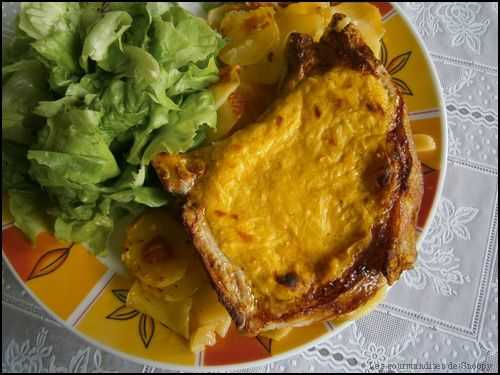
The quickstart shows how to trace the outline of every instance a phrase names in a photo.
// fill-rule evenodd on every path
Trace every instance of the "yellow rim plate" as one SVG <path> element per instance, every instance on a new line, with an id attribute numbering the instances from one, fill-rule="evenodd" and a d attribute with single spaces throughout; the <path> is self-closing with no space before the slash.
<path id="1" fill-rule="evenodd" d="M 282 340 L 274 342 L 267 338 L 251 338 L 240 336 L 232 326 L 227 336 L 197 355 L 190 353 L 188 344 L 161 324 L 135 310 L 125 306 L 126 295 L 131 285 L 130 281 L 110 271 L 80 245 L 62 243 L 46 233 L 40 235 L 34 245 L 13 225 L 11 216 L 5 209 L 8 200 L 3 196 L 2 231 L 2 252 L 5 261 L 29 293 L 50 313 L 59 321 L 78 334 L 99 347 L 135 361 L 169 369 L 234 369 L 265 364 L 293 354 L 329 337 L 339 331 L 348 324 L 336 326 L 329 322 L 295 329 Z M 446 163 L 446 121 L 441 92 L 433 65 L 418 36 L 397 6 L 390 3 L 374 3 L 381 12 L 386 30 L 382 59 L 394 82 L 404 94 L 409 111 L 413 130 L 418 133 L 431 135 L 437 144 L 437 149 L 421 155 L 424 173 L 425 194 L 418 224 L 422 236 L 431 222 L 442 187 Z"/>

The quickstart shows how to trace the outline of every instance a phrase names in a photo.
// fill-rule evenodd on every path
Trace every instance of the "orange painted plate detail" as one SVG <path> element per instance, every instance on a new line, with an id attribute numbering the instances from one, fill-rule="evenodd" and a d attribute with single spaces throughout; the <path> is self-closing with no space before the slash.
<path id="1" fill-rule="evenodd" d="M 74 245 L 56 240 L 52 235 L 45 233 L 40 234 L 34 244 L 18 229 L 12 226 L 2 231 L 2 247 L 5 255 L 14 269 L 32 292 L 59 317 L 64 320 L 69 316 L 87 295 L 100 278 L 105 274 L 106 268 L 91 254 L 82 245 Z"/>
<path id="2" fill-rule="evenodd" d="M 234 364 L 254 361 L 271 357 L 269 342 L 271 340 L 265 339 L 261 339 L 261 341 L 257 338 L 243 336 L 239 334 L 234 324 L 232 324 L 227 335 L 223 338 L 219 338 L 214 346 L 208 347 L 205 349 L 204 356 L 204 365 L 209 366 Z"/>
<path id="3" fill-rule="evenodd" d="M 130 279 L 115 275 L 103 289 L 95 300 L 76 324 L 78 330 L 94 339 L 122 352 L 149 360 L 180 365 L 186 365 L 195 366 L 195 355 L 191 352 L 187 341 L 158 322 L 134 309 L 125 305 L 127 293 L 133 283 Z"/>

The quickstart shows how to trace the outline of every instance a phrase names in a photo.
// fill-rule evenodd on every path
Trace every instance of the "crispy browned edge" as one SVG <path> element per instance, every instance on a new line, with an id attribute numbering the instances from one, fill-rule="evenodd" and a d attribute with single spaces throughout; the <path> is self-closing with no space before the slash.
<path id="1" fill-rule="evenodd" d="M 277 315 L 256 306 L 252 292 L 243 272 L 229 261 L 218 247 L 206 221 L 203 210 L 189 196 L 184 208 L 184 221 L 192 236 L 220 299 L 231 315 L 237 326 L 243 333 L 254 335 L 266 330 L 289 326 L 300 326 L 346 314 L 355 310 L 372 298 L 380 288 L 399 279 L 401 272 L 412 267 L 416 259 L 416 223 L 423 192 L 423 182 L 420 166 L 413 141 L 406 107 L 400 93 L 392 83 L 389 75 L 362 40 L 358 31 L 350 24 L 338 30 L 339 26 L 345 22 L 345 16 L 336 13 L 320 42 L 316 45 L 309 37 L 293 33 L 289 42 L 289 71 L 288 78 L 283 87 L 283 92 L 289 91 L 305 77 L 324 72 L 335 66 L 344 65 L 365 73 L 374 75 L 381 79 L 394 96 L 397 103 L 392 129 L 387 135 L 390 146 L 390 177 L 393 190 L 391 202 L 383 202 L 390 208 L 386 219 L 373 229 L 373 241 L 357 260 L 356 264 L 338 280 L 316 288 L 284 312 Z M 196 178 L 197 173 L 192 173 L 190 185 Z"/>

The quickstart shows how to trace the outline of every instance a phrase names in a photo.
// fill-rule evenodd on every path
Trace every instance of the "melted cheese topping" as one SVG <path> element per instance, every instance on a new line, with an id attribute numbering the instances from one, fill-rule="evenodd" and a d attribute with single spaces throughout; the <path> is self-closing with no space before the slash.
<path id="1" fill-rule="evenodd" d="M 345 270 L 353 265 L 356 254 L 367 246 L 371 239 L 371 228 L 383 212 L 382 198 L 373 173 L 380 168 L 391 117 L 394 112 L 393 103 L 382 83 L 373 76 L 344 68 L 337 68 L 324 75 L 307 78 L 285 98 L 280 99 L 261 121 L 237 132 L 233 136 L 213 147 L 210 168 L 205 176 L 190 194 L 205 210 L 208 223 L 219 246 L 228 258 L 244 270 L 258 296 L 267 296 L 282 300 L 289 300 L 306 292 L 312 284 L 337 279 Z"/>

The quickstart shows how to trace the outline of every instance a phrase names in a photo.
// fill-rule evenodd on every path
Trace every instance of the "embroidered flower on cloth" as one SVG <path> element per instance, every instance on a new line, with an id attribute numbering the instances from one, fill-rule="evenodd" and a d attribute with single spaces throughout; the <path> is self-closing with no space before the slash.
<path id="1" fill-rule="evenodd" d="M 481 5 L 478 3 L 449 3 L 438 6 L 437 13 L 447 28 L 453 36 L 451 42 L 453 46 L 460 46 L 465 43 L 474 53 L 478 54 L 480 53 L 481 43 L 480 36 L 484 34 L 486 31 L 490 22 L 487 18 L 479 22 L 476 18 L 481 9 Z"/>
<path id="2" fill-rule="evenodd" d="M 490 19 L 478 19 L 482 6 L 480 3 L 431 3 L 419 2 L 415 3 L 409 2 L 405 5 L 411 12 L 412 20 L 421 35 L 426 38 L 433 37 L 437 34 L 445 31 L 449 32 L 451 39 L 451 46 L 456 47 L 464 45 L 476 54 L 481 53 L 481 38 L 486 32 L 490 23 Z"/>
<path id="3" fill-rule="evenodd" d="M 471 235 L 466 225 L 472 221 L 476 216 L 478 212 L 478 209 L 471 207 L 458 207 L 458 209 L 450 199 L 443 198 L 440 203 L 436 217 L 437 226 L 440 232 L 443 244 L 447 244 L 456 238 L 464 240 L 471 240 Z"/>
<path id="4" fill-rule="evenodd" d="M 375 345 L 374 343 L 370 343 L 367 347 L 363 352 L 364 357 L 367 358 L 366 363 L 369 369 L 379 369 L 387 362 L 387 358 L 386 351 L 384 347 Z"/>

